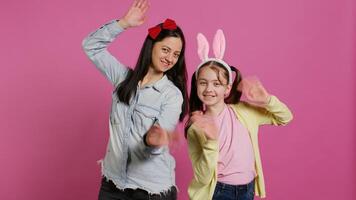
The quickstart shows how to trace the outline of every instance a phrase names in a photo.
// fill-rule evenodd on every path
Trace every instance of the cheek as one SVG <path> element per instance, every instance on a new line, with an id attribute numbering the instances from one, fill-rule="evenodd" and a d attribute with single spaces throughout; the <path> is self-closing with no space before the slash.
<path id="1" fill-rule="evenodd" d="M 201 97 L 203 92 L 202 88 L 197 87 L 197 93 L 198 97 Z"/>
<path id="2" fill-rule="evenodd" d="M 201 94 L 204 90 L 204 88 L 200 86 L 197 86 L 197 91 L 198 95 Z"/>
<path id="3" fill-rule="evenodd" d="M 159 57 L 161 57 L 162 52 L 158 49 L 153 49 L 152 52 L 152 58 L 155 59 L 153 58 L 159 59 Z"/>
<path id="4" fill-rule="evenodd" d="M 173 58 L 171 65 L 172 66 L 174 66 L 178 61 L 178 59 L 177 58 Z"/>

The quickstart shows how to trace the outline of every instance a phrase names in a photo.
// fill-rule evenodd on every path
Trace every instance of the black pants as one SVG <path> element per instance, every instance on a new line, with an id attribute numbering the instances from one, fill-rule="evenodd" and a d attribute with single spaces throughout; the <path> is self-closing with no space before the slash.
<path id="1" fill-rule="evenodd" d="M 177 191 L 176 187 L 172 186 L 170 190 L 166 192 L 159 194 L 150 194 L 146 191 L 141 189 L 126 189 L 122 190 L 118 189 L 112 181 L 108 180 L 104 177 L 101 183 L 101 187 L 99 193 L 99 200 L 176 200 L 177 198 Z"/>

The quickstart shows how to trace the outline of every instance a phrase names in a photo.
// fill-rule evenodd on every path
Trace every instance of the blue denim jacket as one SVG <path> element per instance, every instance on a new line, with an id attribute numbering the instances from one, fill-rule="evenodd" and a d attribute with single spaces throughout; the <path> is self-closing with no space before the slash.
<path id="1" fill-rule="evenodd" d="M 112 105 L 109 123 L 110 136 L 105 157 L 102 163 L 102 174 L 107 178 L 113 181 L 117 187 L 121 189 L 128 188 L 140 188 L 152 193 L 159 193 L 168 190 L 171 186 L 175 185 L 175 163 L 174 159 L 171 155 L 167 146 L 159 148 L 151 148 L 144 145 L 143 136 L 154 123 L 158 123 L 163 128 L 167 130 L 174 130 L 178 121 L 181 110 L 183 99 L 181 92 L 165 75 L 159 81 L 141 88 L 137 85 L 137 91 L 130 101 L 130 106 L 119 101 L 115 92 L 112 95 Z M 115 87 L 124 80 L 128 72 L 127 68 L 108 52 L 107 47 L 123 30 L 116 21 L 111 21 L 89 35 L 83 42 L 83 48 L 89 58 L 96 66 Z"/>

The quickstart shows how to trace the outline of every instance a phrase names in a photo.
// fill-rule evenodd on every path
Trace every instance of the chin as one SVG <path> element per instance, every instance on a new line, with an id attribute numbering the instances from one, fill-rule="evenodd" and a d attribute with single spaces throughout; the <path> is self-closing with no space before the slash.
<path id="1" fill-rule="evenodd" d="M 169 67 L 165 67 L 163 68 L 165 72 L 170 70 L 170 68 L 171 70 L 173 66 L 167 66 Z"/>
<path id="2" fill-rule="evenodd" d="M 158 67 L 157 71 L 162 72 L 166 72 L 170 69 L 172 68 L 169 67 L 162 66 Z"/>
<path id="3" fill-rule="evenodd" d="M 216 102 L 208 101 L 202 101 L 203 104 L 207 106 L 212 106 L 216 104 Z"/>

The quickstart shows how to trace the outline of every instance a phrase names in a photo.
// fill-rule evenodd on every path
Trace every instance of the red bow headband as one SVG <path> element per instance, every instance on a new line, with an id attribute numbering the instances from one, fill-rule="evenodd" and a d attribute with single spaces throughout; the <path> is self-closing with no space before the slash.
<path id="1" fill-rule="evenodd" d="M 170 19 L 166 19 L 163 24 L 161 29 L 161 27 L 160 24 L 154 27 L 149 28 L 148 30 L 149 34 L 152 39 L 156 39 L 156 38 L 159 34 L 161 32 L 162 28 L 168 30 L 174 30 L 178 27 L 177 26 L 174 20 Z"/>

